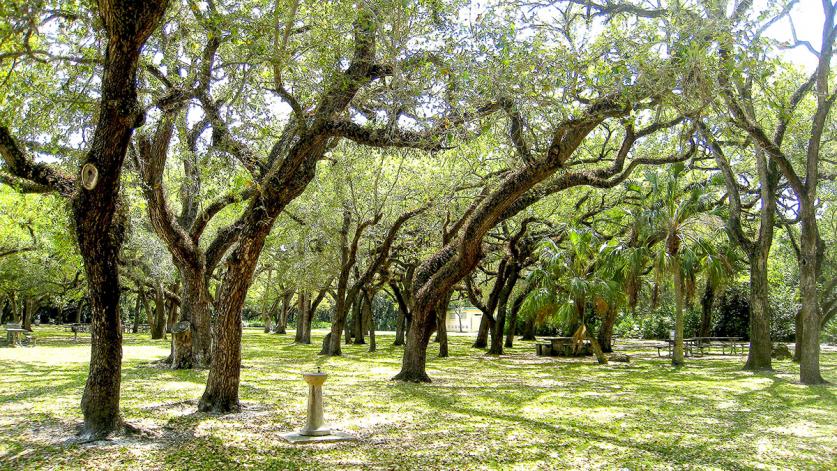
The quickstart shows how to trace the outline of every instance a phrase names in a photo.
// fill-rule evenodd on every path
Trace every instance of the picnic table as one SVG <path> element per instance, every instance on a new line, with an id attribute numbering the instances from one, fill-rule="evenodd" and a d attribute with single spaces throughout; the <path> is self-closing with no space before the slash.
<path id="1" fill-rule="evenodd" d="M 536 352 L 538 356 L 584 356 L 592 354 L 589 340 L 583 340 L 581 350 L 576 350 L 575 341 L 573 337 L 539 337 L 536 343 Z"/>
<path id="2" fill-rule="evenodd" d="M 711 347 L 721 347 L 721 355 L 725 355 L 728 349 L 730 355 L 737 353 L 743 353 L 745 342 L 742 342 L 742 337 L 694 337 L 690 339 L 694 347 L 700 354 L 711 353 Z"/>
<path id="3" fill-rule="evenodd" d="M 743 353 L 745 342 L 741 341 L 741 337 L 692 337 L 683 340 L 685 356 L 699 356 L 704 354 L 711 353 L 711 347 L 721 347 L 721 355 L 726 355 L 728 349 L 730 355 L 737 353 Z M 667 349 L 669 357 L 673 355 L 674 343 L 674 339 L 665 339 L 666 344 L 657 346 L 658 356 L 662 356 L 661 351 Z"/>
<path id="4" fill-rule="evenodd" d="M 20 324 L 10 323 L 6 325 L 6 337 L 8 347 L 13 347 L 29 345 L 34 345 L 34 338 L 29 330 L 21 328 Z"/>

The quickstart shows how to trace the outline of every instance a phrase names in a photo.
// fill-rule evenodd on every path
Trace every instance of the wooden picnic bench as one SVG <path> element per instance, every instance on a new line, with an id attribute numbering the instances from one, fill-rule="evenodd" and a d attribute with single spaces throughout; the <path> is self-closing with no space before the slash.
<path id="1" fill-rule="evenodd" d="M 593 354 L 589 340 L 584 340 L 580 350 L 576 349 L 575 340 L 571 337 L 543 337 L 536 340 L 536 354 L 539 356 L 585 356 Z"/>
<path id="2" fill-rule="evenodd" d="M 740 337 L 694 337 L 684 339 L 684 356 L 700 356 L 706 354 L 710 354 L 712 347 L 721 348 L 721 354 L 726 355 L 728 349 L 731 355 L 737 353 L 742 353 L 747 342 L 742 342 Z M 658 353 L 658 357 L 662 357 L 662 350 L 666 348 L 668 357 L 673 356 L 674 340 L 670 339 L 666 339 L 664 344 L 655 345 Z"/>
<path id="3" fill-rule="evenodd" d="M 730 355 L 743 352 L 743 346 L 747 343 L 741 341 L 741 337 L 695 337 L 691 339 L 694 343 L 697 350 L 700 354 L 704 354 L 711 353 L 712 347 L 721 348 L 721 354 L 726 355 L 728 349 Z"/>

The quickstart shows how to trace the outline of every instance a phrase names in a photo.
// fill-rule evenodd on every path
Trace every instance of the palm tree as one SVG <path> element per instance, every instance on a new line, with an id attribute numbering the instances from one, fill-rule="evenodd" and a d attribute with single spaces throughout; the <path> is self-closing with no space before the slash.
<path id="1" fill-rule="evenodd" d="M 694 184 L 684 190 L 681 185 L 685 177 L 685 166 L 675 165 L 668 170 L 657 172 L 648 172 L 645 177 L 651 189 L 646 206 L 648 209 L 643 216 L 644 222 L 648 227 L 655 228 L 662 243 L 657 245 L 654 267 L 658 285 L 669 275 L 673 284 L 675 299 L 675 334 L 672 361 L 673 366 L 684 365 L 684 307 L 687 291 L 692 291 L 689 285 L 694 283 L 694 275 L 698 270 L 702 260 L 718 252 L 711 240 L 723 233 L 715 228 L 723 228 L 723 222 L 719 217 L 709 212 L 712 205 L 711 196 L 705 186 Z"/>
<path id="2" fill-rule="evenodd" d="M 603 315 L 623 301 L 624 295 L 618 273 L 607 261 L 607 255 L 617 244 L 613 241 L 602 244 L 589 230 L 583 229 L 569 230 L 566 247 L 562 248 L 552 240 L 543 240 L 538 249 L 538 263 L 530 275 L 531 292 L 527 296 L 522 308 L 523 312 L 539 319 L 550 317 L 573 332 L 576 348 L 586 339 L 590 342 L 599 363 L 608 363 L 599 342 L 591 333 L 589 323 L 593 314 Z"/>

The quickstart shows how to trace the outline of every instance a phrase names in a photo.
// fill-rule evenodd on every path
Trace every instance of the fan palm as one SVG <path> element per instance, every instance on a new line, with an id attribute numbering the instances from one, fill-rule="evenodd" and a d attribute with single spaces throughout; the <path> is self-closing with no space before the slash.
<path id="1" fill-rule="evenodd" d="M 599 363 L 608 363 L 600 344 L 592 334 L 589 325 L 592 314 L 602 315 L 619 303 L 624 296 L 621 287 L 621 282 L 617 277 L 618 271 L 607 261 L 608 255 L 616 245 L 615 241 L 603 244 L 588 230 L 576 229 L 569 232 L 566 247 L 561 247 L 551 240 L 544 240 L 538 248 L 538 263 L 530 276 L 531 291 L 524 302 L 522 310 L 540 320 L 550 318 L 573 331 L 576 348 L 586 339 L 590 342 Z"/>
<path id="2" fill-rule="evenodd" d="M 645 177 L 651 188 L 647 210 L 643 217 L 644 223 L 658 232 L 661 243 L 657 245 L 654 267 L 658 284 L 670 275 L 673 286 L 675 298 L 675 334 L 672 364 L 676 366 L 684 365 L 684 302 L 688 291 L 693 291 L 694 275 L 699 269 L 702 261 L 718 252 L 711 240 L 723 232 L 719 231 L 723 224 L 721 219 L 709 211 L 712 206 L 712 197 L 704 186 L 693 185 L 687 190 L 683 190 L 681 183 L 684 179 L 684 167 L 675 165 L 671 169 L 661 172 L 649 172 Z"/>

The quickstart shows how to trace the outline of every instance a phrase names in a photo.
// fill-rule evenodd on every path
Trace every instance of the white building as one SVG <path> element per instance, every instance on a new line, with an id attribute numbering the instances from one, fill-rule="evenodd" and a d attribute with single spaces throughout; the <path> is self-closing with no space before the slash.
<path id="1" fill-rule="evenodd" d="M 471 306 L 452 307 L 447 312 L 446 327 L 448 332 L 477 332 L 483 315 L 479 309 Z"/>

